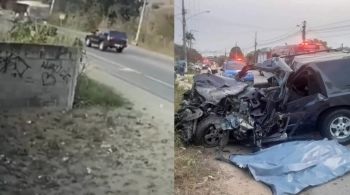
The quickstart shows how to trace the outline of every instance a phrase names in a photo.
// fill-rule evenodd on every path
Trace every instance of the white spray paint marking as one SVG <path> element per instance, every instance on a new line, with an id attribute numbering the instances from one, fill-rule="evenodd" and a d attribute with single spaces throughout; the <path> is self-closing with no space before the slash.
<path id="1" fill-rule="evenodd" d="M 92 56 L 103 61 L 110 63 L 119 67 L 123 69 L 127 69 L 132 70 L 132 71 L 142 75 L 146 77 L 147 78 L 164 85 L 174 89 L 174 86 L 160 80 L 155 78 L 141 73 L 137 71 L 127 67 L 123 65 L 112 61 L 101 57 L 95 54 L 88 52 L 86 52 L 87 54 Z"/>
<path id="2" fill-rule="evenodd" d="M 143 74 L 135 70 L 128 68 L 124 67 L 126 68 L 121 68 L 120 70 L 128 72 L 133 72 L 139 74 Z"/>

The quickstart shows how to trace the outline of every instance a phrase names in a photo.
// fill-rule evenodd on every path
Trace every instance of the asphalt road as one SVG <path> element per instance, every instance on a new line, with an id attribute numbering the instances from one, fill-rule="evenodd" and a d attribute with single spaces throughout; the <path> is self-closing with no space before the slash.
<path id="1" fill-rule="evenodd" d="M 144 52 L 137 48 L 131 46 L 131 47 L 125 49 L 123 53 L 119 54 L 113 50 L 102 52 L 95 48 L 86 48 L 86 51 L 89 57 L 93 58 L 93 63 L 99 68 L 112 75 L 132 84 L 136 87 L 147 91 L 163 99 L 172 103 L 174 102 L 174 87 L 172 59 L 168 60 L 163 58 L 157 58 Z"/>

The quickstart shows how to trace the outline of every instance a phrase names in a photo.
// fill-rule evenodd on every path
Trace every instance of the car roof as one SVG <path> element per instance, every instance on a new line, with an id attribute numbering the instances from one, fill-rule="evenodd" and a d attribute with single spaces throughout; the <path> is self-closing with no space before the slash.
<path id="1" fill-rule="evenodd" d="M 323 53 L 310 54 L 295 56 L 293 61 L 292 64 L 293 67 L 292 68 L 295 72 L 301 68 L 304 65 L 311 63 L 323 62 L 328 61 L 332 61 L 341 59 L 346 58 L 350 58 L 350 54 L 346 52 L 321 52 Z M 295 66 L 293 65 L 296 64 Z"/>

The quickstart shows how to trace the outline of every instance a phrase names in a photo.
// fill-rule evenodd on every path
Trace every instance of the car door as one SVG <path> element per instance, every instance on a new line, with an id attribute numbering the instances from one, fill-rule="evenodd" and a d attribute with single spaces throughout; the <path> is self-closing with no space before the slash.
<path id="1" fill-rule="evenodd" d="M 305 114 L 301 121 L 300 125 L 305 126 L 303 127 L 309 126 L 313 126 L 311 119 L 316 112 L 322 107 L 327 107 L 328 101 L 327 97 L 323 95 L 321 91 L 321 87 L 320 83 L 312 70 L 313 69 L 306 69 L 300 73 L 300 74 L 291 81 L 289 86 L 290 88 L 290 95 L 288 103 L 286 105 L 286 112 L 289 113 L 305 112 Z M 289 122 L 290 127 L 294 126 L 299 119 L 295 117 L 290 119 L 290 124 Z M 301 85 L 305 85 L 305 91 L 300 93 L 296 94 L 298 90 L 300 90 L 304 87 Z"/>

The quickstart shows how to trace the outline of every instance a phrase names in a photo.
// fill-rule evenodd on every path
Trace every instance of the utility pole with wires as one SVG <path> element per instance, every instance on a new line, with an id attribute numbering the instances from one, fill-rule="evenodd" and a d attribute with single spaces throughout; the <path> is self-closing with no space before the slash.
<path id="1" fill-rule="evenodd" d="M 50 7 L 50 11 L 49 14 L 51 15 L 52 14 L 55 2 L 55 0 L 52 0 L 51 3 Z"/>
<path id="2" fill-rule="evenodd" d="M 183 52 L 185 64 L 185 73 L 187 73 L 187 69 L 188 63 L 187 55 L 186 38 L 186 17 L 185 19 L 186 13 L 184 0 L 182 0 L 182 18 L 183 34 Z"/>
<path id="3" fill-rule="evenodd" d="M 144 16 L 145 9 L 147 2 L 147 0 L 142 0 L 144 1 L 143 4 L 142 8 L 139 22 L 137 31 L 135 39 L 135 43 L 136 47 L 138 45 L 138 41 L 139 37 L 142 24 Z"/>
<path id="4" fill-rule="evenodd" d="M 304 43 L 306 39 L 306 21 L 303 22 L 302 31 L 302 39 Z"/>
<path id="5" fill-rule="evenodd" d="M 254 47 L 255 48 L 254 51 L 254 57 L 253 62 L 256 63 L 256 57 L 257 43 L 257 30 L 255 33 Z"/>

